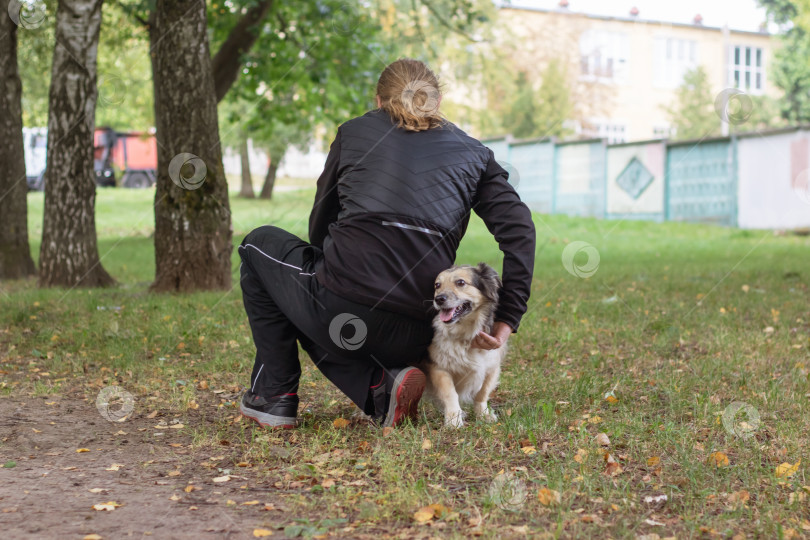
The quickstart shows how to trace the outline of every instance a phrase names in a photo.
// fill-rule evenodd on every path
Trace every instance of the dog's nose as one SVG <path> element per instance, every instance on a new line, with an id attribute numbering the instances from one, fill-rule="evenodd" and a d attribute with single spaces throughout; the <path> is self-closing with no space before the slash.
<path id="1" fill-rule="evenodd" d="M 435 298 L 434 299 L 437 305 L 442 305 L 446 302 L 447 298 L 447 296 L 443 294 L 442 294 L 435 296 Z"/>

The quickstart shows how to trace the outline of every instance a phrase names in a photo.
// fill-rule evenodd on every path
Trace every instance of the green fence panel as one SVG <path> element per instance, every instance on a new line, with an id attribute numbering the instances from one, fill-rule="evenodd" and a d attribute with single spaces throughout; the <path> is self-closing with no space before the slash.
<path id="1" fill-rule="evenodd" d="M 712 223 L 736 227 L 737 218 L 736 167 L 735 153 L 736 141 L 729 139 L 721 139 L 694 143 L 682 143 L 669 145 L 667 155 L 666 196 L 666 219 L 672 221 Z"/>

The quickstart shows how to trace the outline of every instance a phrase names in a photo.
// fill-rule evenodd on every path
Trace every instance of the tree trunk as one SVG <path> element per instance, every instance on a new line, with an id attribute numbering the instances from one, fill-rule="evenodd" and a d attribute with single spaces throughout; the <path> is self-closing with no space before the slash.
<path id="1" fill-rule="evenodd" d="M 247 198 L 254 198 L 255 196 L 250 168 L 248 142 L 247 138 L 243 137 L 240 144 L 241 176 L 241 184 L 240 197 Z"/>
<path id="2" fill-rule="evenodd" d="M 43 234 L 40 255 L 39 282 L 41 286 L 80 286 L 91 287 L 112 285 L 114 281 L 101 265 L 98 252 L 94 214 L 96 187 L 93 159 L 94 147 L 94 118 L 97 95 L 96 66 L 97 49 L 101 20 L 102 0 L 60 0 L 57 7 L 55 41 L 49 98 L 49 110 Z"/>
<path id="3" fill-rule="evenodd" d="M 226 178 L 223 169 L 217 117 L 217 107 L 207 33 L 206 7 L 204 0 L 157 0 L 150 24 L 158 164 L 155 203 L 155 251 L 156 273 L 152 291 L 182 291 L 226 289 L 231 285 L 232 230 Z"/>
<path id="4" fill-rule="evenodd" d="M 22 128 L 21 87 L 17 61 L 17 28 L 8 15 L 9 0 L 0 0 L 0 168 L 0 214 L 3 222 L 0 228 L 0 279 L 17 279 L 35 274 L 35 267 L 30 254 L 27 223 L 27 187 L 25 169 Z"/>
<path id="5" fill-rule="evenodd" d="M 276 178 L 276 174 L 278 166 L 278 160 L 271 158 L 261 192 L 259 198 L 268 200 L 272 199 L 272 196 Z"/>

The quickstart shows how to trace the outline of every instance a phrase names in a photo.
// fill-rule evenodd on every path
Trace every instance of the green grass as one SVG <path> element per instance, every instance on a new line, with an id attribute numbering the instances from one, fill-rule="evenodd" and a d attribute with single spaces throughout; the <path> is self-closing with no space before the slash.
<path id="1" fill-rule="evenodd" d="M 93 397 L 101 386 L 118 383 L 138 397 L 159 396 L 165 407 L 181 413 L 200 406 L 216 419 L 195 427 L 195 444 L 202 448 L 227 438 L 260 478 L 275 487 L 306 535 L 347 525 L 313 518 L 348 519 L 354 535 L 383 527 L 454 538 L 520 536 L 525 534 L 555 537 L 633 537 L 637 535 L 789 538 L 808 534 L 810 511 L 803 486 L 810 484 L 807 474 L 810 336 L 810 238 L 677 223 L 618 222 L 536 215 L 538 242 L 532 300 L 519 332 L 510 341 L 510 351 L 493 401 L 501 419 L 496 425 L 471 424 L 459 431 L 444 430 L 437 413 L 426 405 L 421 422 L 386 435 L 362 424 L 336 430 L 331 421 L 352 414 L 352 405 L 323 379 L 303 353 L 302 428 L 292 433 L 261 432 L 235 420 L 234 395 L 247 383 L 254 350 L 238 290 L 184 295 L 156 295 L 146 292 L 154 273 L 152 191 L 100 190 L 97 201 L 97 227 L 104 266 L 119 281 L 118 287 L 102 290 L 38 290 L 33 281 L 2 283 L 0 392 L 7 395 L 44 394 L 80 389 Z M 312 189 L 279 193 L 272 202 L 231 198 L 235 244 L 254 227 L 270 222 L 305 237 Z M 475 217 L 459 251 L 459 262 L 500 264 L 501 254 L 481 222 Z M 562 267 L 563 248 L 577 239 L 592 244 L 601 256 L 598 271 L 588 279 L 577 278 Z M 741 437 L 724 428 L 721 415 L 734 402 L 749 403 L 761 417 L 751 437 Z M 501 470 L 526 487 L 527 498 L 506 510 L 490 498 L 490 487 Z M 41 228 L 42 195 L 29 195 L 32 253 L 36 256 Z M 450 513 L 426 526 L 415 523 L 413 513 L 431 502 L 445 505 Z M 621 472 L 611 477 L 594 436 L 606 432 Z M 537 494 L 545 486 L 560 493 L 560 504 L 542 505 Z M 776 466 L 801 461 L 798 471 L 788 478 L 777 478 Z M 727 468 L 706 464 L 711 452 L 722 452 L 730 459 Z M 664 506 L 646 505 L 643 497 L 666 494 Z M 745 490 L 748 502 L 736 502 Z M 573 262 L 586 263 L 581 253 Z"/>

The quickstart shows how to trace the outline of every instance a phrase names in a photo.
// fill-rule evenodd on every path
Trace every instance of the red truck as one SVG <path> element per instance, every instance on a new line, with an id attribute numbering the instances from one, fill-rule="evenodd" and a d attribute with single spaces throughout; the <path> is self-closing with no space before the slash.
<path id="1" fill-rule="evenodd" d="M 154 134 L 131 132 L 118 132 L 108 127 L 96 128 L 95 135 L 95 146 L 94 159 L 98 186 L 116 186 L 116 176 L 120 175 L 120 186 L 130 188 L 145 188 L 154 185 L 156 181 L 157 155 L 157 146 Z"/>
<path id="2" fill-rule="evenodd" d="M 154 134 L 133 132 L 118 132 L 108 127 L 101 127 L 95 129 L 94 140 L 94 166 L 97 185 L 103 187 L 113 187 L 117 185 L 130 188 L 145 188 L 154 185 L 156 181 L 157 157 L 157 146 Z M 44 189 L 44 172 L 47 161 L 46 154 L 47 128 L 25 128 L 23 132 L 27 183 L 30 190 L 40 191 Z"/>

